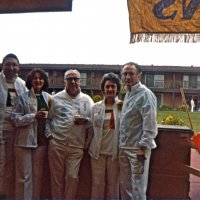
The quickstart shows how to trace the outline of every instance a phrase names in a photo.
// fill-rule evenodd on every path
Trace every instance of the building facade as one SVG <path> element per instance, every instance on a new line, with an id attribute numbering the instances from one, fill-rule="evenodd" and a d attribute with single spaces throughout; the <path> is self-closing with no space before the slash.
<path id="1" fill-rule="evenodd" d="M 179 88 L 183 88 L 184 93 L 187 104 L 190 106 L 190 101 L 193 97 L 195 104 L 195 110 L 199 110 L 200 106 L 200 67 L 186 66 L 187 67 L 175 66 L 160 66 L 146 65 L 142 67 L 143 74 L 141 82 L 144 84 L 154 92 L 157 98 L 158 102 L 158 107 L 167 106 L 173 108 L 179 108 L 183 103 L 182 96 Z M 81 85 L 82 91 L 92 96 L 97 95 L 101 95 L 100 85 L 100 81 L 102 77 L 105 73 L 112 72 L 116 73 L 120 76 L 121 65 L 99 65 L 67 64 L 21 64 L 21 70 L 19 75 L 25 80 L 26 75 L 32 68 L 39 67 L 44 69 L 48 73 L 49 79 L 50 88 L 49 92 L 57 92 L 63 89 L 64 85 L 63 80 L 64 72 L 69 69 L 78 69 L 81 73 Z"/>

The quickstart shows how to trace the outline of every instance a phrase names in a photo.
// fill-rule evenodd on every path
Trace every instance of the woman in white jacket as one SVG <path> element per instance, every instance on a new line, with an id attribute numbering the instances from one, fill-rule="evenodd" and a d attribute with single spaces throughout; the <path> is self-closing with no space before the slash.
<path id="1" fill-rule="evenodd" d="M 16 176 L 15 185 L 16 189 L 15 193 L 16 199 L 25 200 L 35 199 L 34 200 L 40 199 L 41 186 L 42 182 L 44 162 L 45 157 L 47 157 L 47 146 L 48 142 L 46 138 L 44 132 L 45 128 L 46 112 L 44 111 L 48 111 L 51 101 L 51 97 L 46 91 L 49 85 L 48 82 L 48 78 L 45 72 L 41 69 L 35 67 L 27 76 L 26 85 L 29 90 L 21 95 L 16 99 L 16 103 L 11 114 L 11 118 L 17 128 L 16 138 L 15 143 L 15 152 Z"/>
<path id="2" fill-rule="evenodd" d="M 89 148 L 89 153 L 91 156 L 92 178 L 92 190 L 91 199 L 101 200 L 106 199 L 119 199 L 119 176 L 118 153 L 118 128 L 120 116 L 120 109 L 118 105 L 120 101 L 116 96 L 120 90 L 120 80 L 116 74 L 112 73 L 109 73 L 104 75 L 101 81 L 101 89 L 104 95 L 103 101 L 98 102 L 93 106 L 92 113 L 93 130 L 94 134 Z M 106 190 L 106 197 L 104 195 Z"/>

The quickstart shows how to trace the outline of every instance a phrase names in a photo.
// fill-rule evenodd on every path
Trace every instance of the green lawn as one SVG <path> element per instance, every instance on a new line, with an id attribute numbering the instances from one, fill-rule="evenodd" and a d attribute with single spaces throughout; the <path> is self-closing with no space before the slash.
<path id="1" fill-rule="evenodd" d="M 164 117 L 168 116 L 169 115 L 173 115 L 179 117 L 184 121 L 184 125 L 188 126 L 189 128 L 190 126 L 189 119 L 187 113 L 182 111 L 158 111 L 157 116 L 157 121 L 160 125 Z M 200 132 L 200 112 L 192 112 L 194 113 L 189 112 L 189 113 L 192 123 L 194 133 Z"/>

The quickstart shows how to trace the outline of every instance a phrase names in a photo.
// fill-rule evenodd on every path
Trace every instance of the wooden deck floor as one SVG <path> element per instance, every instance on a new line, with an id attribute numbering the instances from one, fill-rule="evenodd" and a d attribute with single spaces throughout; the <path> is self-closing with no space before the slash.
<path id="1" fill-rule="evenodd" d="M 190 175 L 190 191 L 189 195 L 191 199 L 192 200 L 200 200 L 200 177 L 194 176 L 195 175 Z M 200 155 L 196 150 L 192 149 L 191 152 L 191 167 L 192 167 L 196 168 L 200 170 Z"/>

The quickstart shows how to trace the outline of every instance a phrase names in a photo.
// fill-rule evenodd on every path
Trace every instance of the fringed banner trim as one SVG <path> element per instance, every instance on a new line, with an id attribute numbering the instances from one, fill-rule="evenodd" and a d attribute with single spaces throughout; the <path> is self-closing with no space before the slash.
<path id="1" fill-rule="evenodd" d="M 193 43 L 200 42 L 200 33 L 186 33 L 161 33 L 131 33 L 131 36 L 130 43 L 143 42 L 161 42 L 181 43 Z"/>

